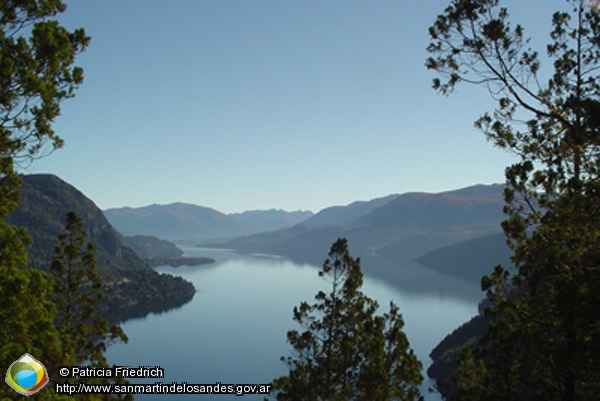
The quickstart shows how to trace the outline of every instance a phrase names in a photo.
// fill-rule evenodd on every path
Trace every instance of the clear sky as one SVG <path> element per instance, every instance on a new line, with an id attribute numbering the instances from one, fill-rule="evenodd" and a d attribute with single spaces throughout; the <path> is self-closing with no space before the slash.
<path id="1" fill-rule="evenodd" d="M 211 0 L 67 0 L 68 10 L 59 18 L 69 28 L 84 27 L 92 39 L 90 46 L 76 61 L 85 71 L 85 80 L 76 97 L 63 103 L 63 113 L 54 126 L 66 143 L 64 148 L 27 167 L 30 173 L 54 173 L 81 190 L 101 208 L 184 202 L 211 207 L 226 213 L 257 209 L 313 210 L 410 191 L 438 192 L 472 185 L 504 182 L 503 171 L 513 158 L 490 144 L 473 126 L 473 121 L 495 106 L 484 89 L 464 86 L 447 98 L 430 89 L 434 73 L 424 68 L 429 27 L 450 0 L 338 0 Z M 538 43 L 546 43 L 550 14 L 565 1 L 559 0 L 505 1 L 515 20 L 522 23 Z"/>

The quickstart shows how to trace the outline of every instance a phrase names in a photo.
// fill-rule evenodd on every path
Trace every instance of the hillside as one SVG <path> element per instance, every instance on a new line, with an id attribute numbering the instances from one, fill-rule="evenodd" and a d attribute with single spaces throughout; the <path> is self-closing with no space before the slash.
<path id="1" fill-rule="evenodd" d="M 153 236 L 147 236 L 138 235 L 128 237 L 122 236 L 121 239 L 124 245 L 131 248 L 144 262 L 151 266 L 161 266 L 168 265 L 173 267 L 186 266 L 195 266 L 205 264 L 214 263 L 215 259 L 203 257 L 188 257 L 182 256 L 184 252 L 174 244 Z"/>
<path id="2" fill-rule="evenodd" d="M 442 272 L 446 272 L 450 271 L 454 274 L 473 281 L 480 282 L 482 275 L 482 270 L 487 269 L 487 274 L 491 273 L 494 267 L 499 264 L 506 266 L 510 266 L 512 252 L 506 243 L 506 237 L 502 232 L 494 235 L 474 239 L 457 244 L 443 247 L 427 253 L 417 258 L 416 261 L 429 268 Z"/>
<path id="3" fill-rule="evenodd" d="M 19 204 L 19 211 L 10 215 L 8 223 L 25 227 L 33 238 L 33 244 L 28 250 L 31 267 L 46 270 L 50 263 L 54 249 L 58 244 L 57 236 L 64 231 L 66 212 L 73 211 L 82 217 L 84 228 L 88 234 L 88 241 L 95 243 L 97 247 L 95 253 L 98 265 L 98 270 L 103 280 L 107 302 L 99 312 L 115 321 L 144 316 L 150 312 L 157 312 L 180 306 L 192 299 L 195 292 L 193 285 L 180 278 L 164 274 L 159 274 L 142 261 L 131 249 L 122 245 L 118 234 L 108 222 L 99 208 L 89 199 L 75 188 L 53 175 L 24 175 Z"/>
<path id="4" fill-rule="evenodd" d="M 121 240 L 124 245 L 130 248 L 142 259 L 149 259 L 167 257 L 180 257 L 183 255 L 184 251 L 179 248 L 174 244 L 165 240 L 152 236 L 134 235 L 136 236 L 121 236 Z"/>
<path id="5" fill-rule="evenodd" d="M 456 390 L 452 380 L 452 376 L 457 367 L 458 360 L 461 350 L 464 346 L 477 347 L 480 338 L 485 333 L 490 322 L 490 319 L 481 313 L 462 325 L 449 334 L 430 352 L 430 356 L 433 362 L 429 367 L 427 371 L 428 376 L 436 381 L 439 391 L 446 399 L 454 395 Z"/>
<path id="6" fill-rule="evenodd" d="M 446 227 L 483 227 L 496 224 L 499 218 L 503 218 L 502 208 L 504 204 L 503 197 L 504 185 L 496 184 L 494 185 L 478 185 L 456 190 L 434 194 L 424 193 L 407 193 L 399 196 L 389 202 L 356 220 L 352 225 L 378 227 L 390 227 L 408 230 L 430 231 Z"/>

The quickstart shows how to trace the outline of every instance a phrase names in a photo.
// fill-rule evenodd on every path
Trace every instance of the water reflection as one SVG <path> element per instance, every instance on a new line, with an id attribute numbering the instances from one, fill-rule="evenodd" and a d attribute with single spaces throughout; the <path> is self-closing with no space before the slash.
<path id="1" fill-rule="evenodd" d="M 129 345 L 117 345 L 109 348 L 108 357 L 110 362 L 134 367 L 146 365 L 164 367 L 166 376 L 161 382 L 213 383 L 265 383 L 287 372 L 287 367 L 278 359 L 291 351 L 285 339 L 286 331 L 296 327 L 292 319 L 292 308 L 304 300 L 311 301 L 318 290 L 328 290 L 328 283 L 318 277 L 318 268 L 312 265 L 294 263 L 286 259 L 264 255 L 245 256 L 228 251 L 190 248 L 185 248 L 186 256 L 206 256 L 215 259 L 215 264 L 178 268 L 162 267 L 159 271 L 179 275 L 194 283 L 198 292 L 191 302 L 178 309 L 161 314 L 126 322 L 123 327 L 130 340 Z M 399 305 L 405 321 L 405 330 L 417 355 L 428 366 L 428 353 L 445 335 L 476 313 L 479 296 L 475 288 L 469 289 L 462 283 L 409 264 L 384 275 L 385 267 L 367 258 L 362 261 L 365 273 L 363 292 L 378 301 L 381 306 L 380 313 L 387 311 L 390 299 Z M 214 395 L 189 396 L 189 398 L 203 400 L 228 400 L 236 396 Z M 262 400 L 261 396 L 244 395 L 244 399 Z M 154 396 L 139 396 L 135 399 L 146 400 Z M 156 380 L 145 380 L 152 384 Z"/>

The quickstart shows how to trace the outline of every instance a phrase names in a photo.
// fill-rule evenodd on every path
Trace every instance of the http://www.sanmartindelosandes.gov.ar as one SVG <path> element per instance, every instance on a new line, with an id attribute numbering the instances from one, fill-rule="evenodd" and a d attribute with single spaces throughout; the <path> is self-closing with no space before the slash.
<path id="1" fill-rule="evenodd" d="M 23 395 L 28 396 L 33 394 L 42 389 L 49 381 L 48 373 L 42 363 L 29 354 L 27 352 L 10 365 L 7 371 L 5 380 L 8 385 L 17 392 Z"/>

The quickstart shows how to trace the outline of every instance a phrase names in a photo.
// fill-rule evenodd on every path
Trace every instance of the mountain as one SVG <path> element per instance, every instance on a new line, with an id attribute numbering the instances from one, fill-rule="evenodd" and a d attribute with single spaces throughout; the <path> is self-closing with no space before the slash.
<path id="1" fill-rule="evenodd" d="M 227 215 L 248 227 L 249 233 L 253 233 L 273 231 L 288 227 L 290 227 L 306 220 L 313 216 L 312 211 L 301 211 L 289 212 L 282 210 L 270 209 L 272 210 L 261 210 L 247 211 L 240 213 L 232 213 Z"/>
<path id="2" fill-rule="evenodd" d="M 174 244 L 165 240 L 163 240 L 153 236 L 147 236 L 137 235 L 135 236 L 122 236 L 121 239 L 123 244 L 131 249 L 142 259 L 180 257 L 183 255 L 184 251 L 179 248 Z"/>
<path id="3" fill-rule="evenodd" d="M 213 258 L 199 257 L 188 257 L 182 256 L 184 252 L 174 244 L 153 236 L 147 236 L 137 235 L 127 237 L 121 236 L 122 243 L 129 247 L 146 263 L 151 266 L 161 266 L 168 265 L 174 267 L 185 266 L 194 266 L 216 262 Z"/>
<path id="4" fill-rule="evenodd" d="M 480 185 L 436 194 L 414 193 L 395 195 L 366 202 L 356 202 L 349 205 L 325 209 L 309 219 L 293 227 L 277 231 L 246 236 L 223 242 L 217 245 L 246 252 L 274 253 L 302 262 L 321 264 L 331 244 L 339 237 L 346 237 L 355 255 L 362 257 L 377 257 L 396 263 L 413 260 L 426 253 L 441 247 L 500 232 L 499 224 L 504 218 L 502 210 L 504 185 Z M 455 273 L 449 268 L 446 273 Z"/>
<path id="5" fill-rule="evenodd" d="M 312 216 L 312 212 L 299 211 L 295 212 L 286 212 L 281 210 L 251 211 L 226 215 L 216 210 L 196 205 L 181 203 L 175 203 L 167 205 L 152 205 L 139 208 L 132 208 L 128 207 L 104 210 L 104 214 L 110 223 L 125 236 L 138 235 L 149 235 L 173 241 L 196 241 L 219 238 L 231 238 L 258 232 L 275 230 L 291 226 Z"/>
<path id="6" fill-rule="evenodd" d="M 108 220 L 118 231 L 127 236 L 136 235 L 150 235 L 169 240 L 182 240 L 227 237 L 248 233 L 247 226 L 220 212 L 210 208 L 184 203 L 174 203 L 167 205 L 151 205 L 139 208 L 132 208 L 128 207 L 104 210 L 104 214 Z"/>
<path id="7" fill-rule="evenodd" d="M 502 211 L 504 204 L 503 197 L 504 185 L 495 184 L 493 185 L 479 185 L 437 194 L 413 193 L 406 194 L 365 216 L 355 223 L 359 225 L 367 225 L 372 228 L 395 230 L 399 235 L 379 248 L 379 253 L 391 260 L 414 259 L 437 248 L 454 244 L 480 237 L 500 233 L 499 223 L 506 218 Z"/>
<path id="8" fill-rule="evenodd" d="M 484 274 L 490 274 L 493 270 L 494 266 L 500 264 L 508 268 L 512 263 L 510 259 L 512 252 L 506 242 L 506 237 L 502 232 L 494 235 L 474 239 L 453 245 L 442 247 L 418 257 L 416 261 L 429 268 L 442 272 L 451 272 L 466 279 L 479 282 Z"/>
<path id="9" fill-rule="evenodd" d="M 142 261 L 131 249 L 122 244 L 119 235 L 106 219 L 100 209 L 89 199 L 75 188 L 54 175 L 25 175 L 19 202 L 19 210 L 9 216 L 8 223 L 15 225 L 25 227 L 33 238 L 33 245 L 28 249 L 29 263 L 30 267 L 46 270 L 50 264 L 54 250 L 58 243 L 57 236 L 64 231 L 66 214 L 70 211 L 77 213 L 83 220 L 83 226 L 88 235 L 87 241 L 95 243 L 97 247 L 95 253 L 99 272 L 104 284 L 103 289 L 107 302 L 98 312 L 114 321 L 121 321 L 128 318 L 145 316 L 148 312 L 158 312 L 180 306 L 192 299 L 195 293 L 193 285 L 179 277 L 163 274 L 159 274 Z"/>
<path id="10" fill-rule="evenodd" d="M 360 201 L 354 202 L 346 206 L 334 206 L 326 208 L 320 211 L 315 215 L 301 223 L 308 227 L 341 226 L 346 226 L 351 224 L 359 218 L 372 212 L 373 210 L 382 206 L 397 198 L 399 195 L 394 194 L 388 196 L 367 201 Z"/>
<path id="11" fill-rule="evenodd" d="M 392 227 L 407 230 L 429 231 L 446 227 L 481 226 L 494 225 L 502 215 L 504 185 L 496 184 L 492 185 L 478 185 L 457 190 L 435 194 L 421 193 L 407 193 L 397 197 L 389 202 L 356 220 L 353 224 L 359 226 L 384 227 Z"/>
<path id="12" fill-rule="evenodd" d="M 241 237 L 219 244 L 243 252 L 274 253 L 290 257 L 297 260 L 310 262 L 314 260 L 307 256 L 307 249 L 313 250 L 310 254 L 326 255 L 331 244 L 342 234 L 348 234 L 349 229 L 345 227 L 350 225 L 357 219 L 368 214 L 377 208 L 395 199 L 398 195 L 389 195 L 389 196 L 368 201 L 357 201 L 345 206 L 334 206 L 323 209 L 316 214 L 294 226 L 270 232 L 264 232 Z"/>

